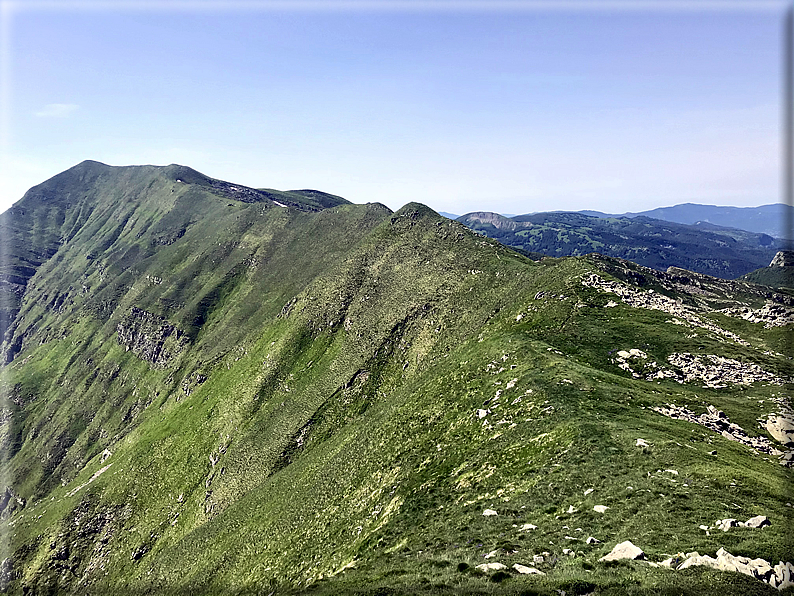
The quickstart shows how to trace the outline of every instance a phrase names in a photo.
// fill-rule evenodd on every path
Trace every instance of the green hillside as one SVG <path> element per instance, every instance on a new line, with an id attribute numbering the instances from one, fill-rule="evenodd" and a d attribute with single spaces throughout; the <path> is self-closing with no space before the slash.
<path id="1" fill-rule="evenodd" d="M 782 246 L 782 241 L 765 234 L 711 225 L 688 225 L 644 217 L 598 217 L 572 212 L 551 212 L 517 216 L 509 218 L 493 213 L 475 212 L 456 219 L 472 229 L 511 247 L 555 257 L 583 255 L 594 252 L 635 262 L 659 270 L 664 270 L 672 266 L 727 279 L 733 279 L 765 265 Z"/>
<path id="2" fill-rule="evenodd" d="M 789 250 L 778 252 L 767 267 L 760 268 L 744 275 L 741 279 L 752 283 L 764 285 L 780 289 L 785 289 L 789 291 L 794 291 L 794 251 Z"/>
<path id="3" fill-rule="evenodd" d="M 667 558 L 694 551 L 714 557 L 719 549 L 772 563 L 792 561 L 792 445 L 778 421 L 790 416 L 792 295 L 754 284 L 722 280 L 681 270 L 659 271 L 600 255 L 534 261 L 414 202 L 393 213 L 381 204 L 356 205 L 318 191 L 256 190 L 217 181 L 180 166 L 114 168 L 86 161 L 33 189 L 1 219 L 8 257 L 2 280 L 11 295 L 4 349 L 0 517 L 5 544 L 0 579 L 9 594 L 662 594 L 777 594 L 768 579 L 698 565 L 678 570 L 657 565 Z M 598 561 L 625 539 L 644 549 L 646 560 Z M 767 515 L 769 527 L 714 529 L 717 519 L 745 519 Z M 502 563 L 506 569 L 476 569 L 486 563 Z"/>

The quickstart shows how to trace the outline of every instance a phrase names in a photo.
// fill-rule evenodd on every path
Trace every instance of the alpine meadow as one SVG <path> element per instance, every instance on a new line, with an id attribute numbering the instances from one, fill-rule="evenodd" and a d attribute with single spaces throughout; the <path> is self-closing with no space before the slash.
<path id="1" fill-rule="evenodd" d="M 527 246 L 516 251 L 414 202 L 394 211 L 379 203 L 357 204 L 318 190 L 256 189 L 211 178 L 183 165 L 114 167 L 87 160 L 32 188 L 0 217 L 0 318 L 2 403 L 0 407 L 0 587 L 11 595 L 476 595 L 731 595 L 794 594 L 794 415 L 791 408 L 794 295 L 791 254 L 753 247 L 752 258 L 720 269 L 735 277 L 767 264 L 762 271 L 727 280 L 673 266 L 660 270 L 596 253 L 559 257 L 537 255 L 553 218 L 537 218 L 538 232 L 515 236 Z M 589 224 L 583 246 L 603 241 L 606 231 Z M 707 229 L 714 243 L 727 242 L 725 234 Z M 741 243 L 765 237 L 746 233 Z M 586 218 L 567 216 L 570 227 Z"/>

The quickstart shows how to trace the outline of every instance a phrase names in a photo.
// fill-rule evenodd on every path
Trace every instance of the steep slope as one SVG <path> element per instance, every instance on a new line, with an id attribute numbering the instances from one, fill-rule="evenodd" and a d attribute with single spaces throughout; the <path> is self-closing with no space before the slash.
<path id="1" fill-rule="evenodd" d="M 478 212 L 461 216 L 458 220 L 474 230 L 515 248 L 551 256 L 565 256 L 580 255 L 596 252 L 615 257 L 627 259 L 660 270 L 673 266 L 718 277 L 732 279 L 768 263 L 781 243 L 767 235 L 726 228 L 683 225 L 644 217 L 624 218 L 600 218 L 577 213 L 551 212 L 507 218 L 494 213 Z"/>
<path id="2" fill-rule="evenodd" d="M 769 288 L 679 271 L 662 273 L 619 260 L 596 256 L 533 261 L 413 202 L 394 214 L 381 205 L 337 205 L 318 212 L 229 200 L 200 188 L 142 228 L 128 222 L 107 246 L 104 234 L 76 232 L 30 277 L 9 336 L 14 358 L 3 370 L 6 393 L 2 432 L 6 452 L 1 522 L 9 541 L 0 576 L 10 593 L 148 594 L 338 593 L 606 593 L 763 594 L 773 589 L 758 578 L 699 567 L 676 571 L 637 562 L 598 562 L 617 543 L 630 538 L 656 562 L 680 551 L 729 552 L 773 561 L 791 560 L 791 472 L 777 421 L 789 408 L 792 299 Z M 698 527 L 728 517 L 745 518 L 766 514 L 772 526 L 705 532 Z M 129 222 L 141 220 L 159 183 L 128 196 Z M 703 415 L 703 424 L 670 417 L 671 404 Z M 509 571 L 482 573 L 475 565 L 502 562 Z M 185 228 L 167 245 L 152 241 L 165 231 Z M 532 566 L 546 574 L 520 575 L 511 565 Z M 55 292 L 69 296 L 48 307 Z"/>
<path id="3" fill-rule="evenodd" d="M 746 274 L 739 279 L 753 283 L 766 285 L 772 287 L 794 291 L 794 251 L 779 251 L 772 260 L 769 265 Z"/>

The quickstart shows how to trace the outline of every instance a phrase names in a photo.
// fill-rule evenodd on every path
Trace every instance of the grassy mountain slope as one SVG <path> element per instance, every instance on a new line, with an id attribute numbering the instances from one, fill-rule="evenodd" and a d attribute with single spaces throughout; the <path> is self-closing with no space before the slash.
<path id="1" fill-rule="evenodd" d="M 0 575 L 10 593 L 151 594 L 338 593 L 588 593 L 765 594 L 773 588 L 747 576 L 700 568 L 677 572 L 640 562 L 598 563 L 616 543 L 630 538 L 656 561 L 679 551 L 729 552 L 771 560 L 791 560 L 791 469 L 778 464 L 778 455 L 759 452 L 700 425 L 672 419 L 650 408 L 674 402 L 699 413 L 714 405 L 749 434 L 781 446 L 756 420 L 784 407 L 791 387 L 790 326 L 752 322 L 734 308 L 792 310 L 791 297 L 760 286 L 676 271 L 664 273 L 601 256 L 532 261 L 413 202 L 394 214 L 383 206 L 339 204 L 317 211 L 231 200 L 215 187 L 162 181 L 163 170 L 154 170 L 155 182 L 138 185 L 123 203 L 105 182 L 95 187 L 98 207 L 30 278 L 5 344 L 15 348 L 4 371 L 3 478 L 9 490 L 0 515 L 9 550 Z M 704 533 L 697 525 L 767 514 L 771 527 Z M 547 575 L 489 574 L 473 569 L 486 560 L 535 566 Z M 722 386 L 708 377 L 720 363 L 745 374 Z M 687 365 L 681 354 L 700 355 L 702 367 Z M 117 182 L 131 172 L 115 167 L 107 174 Z M 155 240 L 184 228 L 169 244 Z M 630 349 L 641 350 L 645 358 L 620 356 Z"/>
<path id="2" fill-rule="evenodd" d="M 760 268 L 741 277 L 742 280 L 781 289 L 787 289 L 794 292 L 794 251 L 779 251 L 767 267 Z"/>
<path id="3" fill-rule="evenodd" d="M 707 228 L 661 221 L 645 217 L 623 218 L 595 217 L 576 213 L 552 212 L 506 218 L 497 214 L 476 212 L 462 216 L 458 220 L 472 229 L 512 247 L 553 256 L 583 255 L 593 252 L 630 260 L 660 270 L 673 266 L 732 280 L 769 262 L 781 243 L 768 235 L 712 226 Z"/>

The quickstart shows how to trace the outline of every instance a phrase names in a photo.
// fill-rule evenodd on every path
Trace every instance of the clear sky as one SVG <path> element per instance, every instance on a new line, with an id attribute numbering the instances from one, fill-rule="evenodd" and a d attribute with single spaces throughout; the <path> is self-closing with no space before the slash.
<path id="1" fill-rule="evenodd" d="M 113 165 L 181 163 L 218 178 L 254 187 L 321 189 L 358 203 L 380 201 L 395 210 L 410 200 L 458 214 L 479 210 L 519 213 L 558 209 L 592 209 L 610 212 L 636 211 L 685 202 L 745 206 L 781 201 L 782 40 L 784 3 L 644 2 L 507 2 L 498 6 L 467 2 L 281 3 L 122 2 L 11 2 L 2 0 L 3 181 L 0 190 L 0 211 L 4 210 L 30 187 L 87 158 Z"/>

